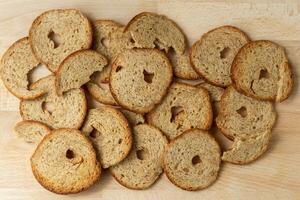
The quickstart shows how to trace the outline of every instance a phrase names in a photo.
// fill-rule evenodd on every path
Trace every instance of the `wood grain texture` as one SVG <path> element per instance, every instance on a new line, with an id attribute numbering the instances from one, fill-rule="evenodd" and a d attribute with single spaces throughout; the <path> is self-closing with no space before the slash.
<path id="1" fill-rule="evenodd" d="M 244 166 L 240 166 L 224 163 L 220 175 L 216 183 L 207 189 L 196 192 L 188 192 L 181 190 L 170 183 L 164 175 L 151 189 L 143 191 L 136 191 L 127 189 L 121 186 L 112 178 L 108 172 L 104 172 L 102 179 L 91 189 L 80 194 L 67 196 L 59 196 L 46 191 L 35 181 L 30 168 L 29 158 L 34 149 L 34 145 L 26 144 L 14 134 L 12 130 L 15 123 L 20 120 L 18 109 L 19 101 L 8 92 L 0 82 L 0 200 L 15 199 L 93 199 L 190 199 L 300 199 L 300 139 L 299 135 L 300 125 L 300 91 L 299 87 L 300 65 L 300 1 L 265 0 L 267 1 L 252 0 L 201 0 L 197 1 L 193 0 L 184 1 L 178 0 L 172 1 L 110 0 L 101 1 L 93 0 L 82 1 L 76 0 L 57 1 L 11 0 L 0 0 L 0 56 L 16 40 L 27 35 L 32 20 L 43 11 L 54 8 L 78 8 L 92 20 L 99 19 L 112 19 L 124 24 L 140 11 L 151 11 L 166 15 L 177 22 L 186 34 L 190 44 L 199 39 L 202 34 L 217 26 L 228 24 L 242 28 L 253 40 L 264 39 L 270 39 L 285 47 L 295 75 L 295 86 L 291 97 L 282 103 L 276 105 L 278 119 L 273 134 L 271 145 L 267 153 L 254 163 Z M 42 72 L 38 72 L 39 77 Z"/>

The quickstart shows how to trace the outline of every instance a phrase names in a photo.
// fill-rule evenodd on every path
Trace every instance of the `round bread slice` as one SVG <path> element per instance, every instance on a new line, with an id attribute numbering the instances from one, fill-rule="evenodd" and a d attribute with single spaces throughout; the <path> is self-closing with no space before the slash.
<path id="1" fill-rule="evenodd" d="M 60 194 L 77 193 L 87 189 L 95 183 L 99 179 L 101 172 L 101 167 L 96 158 L 96 154 L 91 143 L 80 131 L 73 129 L 56 129 L 50 134 L 46 135 L 36 149 L 31 158 L 31 166 L 34 176 L 41 185 L 48 190 Z"/>
<path id="2" fill-rule="evenodd" d="M 116 56 L 126 48 L 132 48 L 133 46 L 130 35 L 129 33 L 124 33 L 124 26 L 114 21 L 110 20 L 96 20 L 93 24 L 94 41 L 93 42 L 93 49 L 105 56 L 109 61 L 109 65 L 107 65 L 101 73 L 97 73 L 97 76 L 91 81 L 96 81 L 108 83 L 109 82 L 109 78 L 111 67 L 112 62 Z"/>
<path id="3" fill-rule="evenodd" d="M 163 161 L 164 165 L 164 170 L 168 178 L 172 183 L 181 188 L 185 190 L 193 191 L 202 189 L 207 187 L 211 185 L 217 178 L 220 167 L 221 160 L 220 153 L 220 148 L 218 144 L 212 136 L 208 132 L 197 129 L 192 129 L 187 131 L 178 137 L 169 144 L 164 155 Z"/>
<path id="4" fill-rule="evenodd" d="M 95 83 L 91 81 L 86 84 L 86 86 L 88 91 L 95 100 L 103 104 L 117 106 L 118 104 L 113 97 L 109 87 L 109 84 L 105 83 Z"/>
<path id="5" fill-rule="evenodd" d="M 112 69 L 110 79 L 110 89 L 117 103 L 128 110 L 139 113 L 144 113 L 148 112 L 156 106 L 162 99 L 166 93 L 169 86 L 172 80 L 172 67 L 168 59 L 164 53 L 156 49 L 130 49 L 132 50 L 127 50 L 118 55 L 112 66 Z"/>
<path id="6" fill-rule="evenodd" d="M 27 37 L 26 37 L 17 41 L 6 51 L 2 57 L 0 67 L 2 80 L 6 88 L 15 96 L 21 99 L 33 99 L 38 97 L 46 93 L 41 88 L 37 88 L 33 90 L 29 90 L 28 73 L 37 66 L 38 66 L 39 62 L 34 56 L 30 48 L 29 41 Z"/>
<path id="7" fill-rule="evenodd" d="M 95 51 L 91 50 L 81 50 L 72 54 L 65 59 L 61 64 L 56 74 L 56 89 L 58 94 L 62 96 L 62 93 L 70 90 L 71 89 L 79 88 L 90 80 L 90 76 L 97 71 L 102 71 L 105 65 L 107 65 L 107 59 L 103 56 Z"/>
<path id="8" fill-rule="evenodd" d="M 196 42 L 192 47 L 190 53 L 190 59 L 193 66 L 196 71 L 204 78 L 211 83 L 215 85 L 223 87 L 231 84 L 231 67 L 233 60 L 235 56 L 238 52 L 240 48 L 250 41 L 247 35 L 236 27 L 228 26 L 223 26 L 212 30 L 204 34 L 199 41 Z"/>
<path id="9" fill-rule="evenodd" d="M 163 154 L 167 145 L 167 140 L 159 130 L 152 126 L 145 124 L 134 126 L 133 131 L 134 141 L 132 150 L 125 160 L 118 164 L 114 166 L 109 168 L 111 173 L 118 182 L 122 185 L 128 188 L 133 189 L 144 189 L 148 188 L 158 179 L 160 175 L 163 171 L 162 166 L 162 160 Z"/>
<path id="10" fill-rule="evenodd" d="M 228 162 L 236 164 L 247 164 L 255 160 L 259 157 L 267 150 L 271 137 L 271 130 L 267 130 L 262 133 L 246 137 L 236 137 L 232 146 L 229 150 L 225 151 L 222 156 L 222 160 Z"/>
<path id="11" fill-rule="evenodd" d="M 74 89 L 67 92 L 62 96 L 57 96 L 55 89 L 55 76 L 50 75 L 32 84 L 31 87 L 32 89 L 37 88 L 43 88 L 47 90 L 47 94 L 43 96 L 33 100 L 22 100 L 20 103 L 20 113 L 24 121 L 25 120 L 31 120 L 38 121 L 44 123 L 50 127 L 54 129 L 61 128 L 80 128 L 84 120 L 86 113 L 87 108 L 87 104 L 85 94 L 82 89 Z"/>
<path id="12" fill-rule="evenodd" d="M 114 108 L 108 107 L 98 107 L 100 108 L 90 110 L 85 122 L 81 130 L 86 136 L 90 138 L 94 145 L 97 151 L 99 160 L 103 168 L 107 168 L 116 164 L 122 161 L 128 154 L 131 148 L 132 144 L 132 140 L 131 131 L 127 120 L 122 113 L 118 110 Z"/>
<path id="13" fill-rule="evenodd" d="M 185 79 L 196 79 L 200 77 L 194 70 L 190 63 L 188 56 L 185 51 L 186 51 L 186 42 L 184 34 L 180 29 L 175 22 L 165 16 L 152 13 L 148 12 L 144 12 L 135 16 L 128 24 L 125 29 L 125 33 L 129 33 L 132 38 L 133 43 L 133 47 L 138 48 L 156 48 L 160 50 L 164 50 L 166 52 L 173 65 L 174 71 L 175 76 Z"/>
<path id="14" fill-rule="evenodd" d="M 120 110 L 124 115 L 127 119 L 130 125 L 133 127 L 133 126 L 145 123 L 145 120 L 143 115 L 141 114 L 132 112 L 124 109 L 120 109 Z"/>
<path id="15" fill-rule="evenodd" d="M 212 84 L 205 82 L 203 82 L 199 84 L 195 87 L 200 87 L 206 89 L 208 92 L 211 98 L 211 101 L 213 105 L 213 111 L 214 117 L 215 119 L 217 115 L 218 117 L 218 113 L 220 109 L 220 104 L 221 98 L 225 90 L 224 88 L 212 85 Z"/>
<path id="16" fill-rule="evenodd" d="M 15 133 L 20 137 L 23 138 L 25 142 L 32 143 L 37 143 L 37 144 L 42 140 L 44 136 L 50 133 L 51 131 L 48 127 L 48 126 L 40 122 L 29 120 L 25 120 L 27 121 L 22 121 L 17 123 L 14 128 Z"/>
<path id="17" fill-rule="evenodd" d="M 56 9 L 47 11 L 38 16 L 34 21 L 30 29 L 29 34 L 29 38 L 31 47 L 36 57 L 39 61 L 43 63 L 53 72 L 57 71 L 61 62 L 69 55 L 74 52 L 83 49 L 88 49 L 92 44 L 92 29 L 90 23 L 86 17 L 78 10 L 72 9 Z"/>
<path id="18" fill-rule="evenodd" d="M 286 99 L 290 94 L 292 90 L 293 84 L 293 74 L 286 55 L 283 48 L 273 42 L 264 40 L 260 40 L 249 43 L 242 48 L 237 55 L 234 60 L 232 67 L 232 79 L 235 85 L 238 90 L 246 95 L 262 100 L 274 100 L 280 102 Z"/>
<path id="19" fill-rule="evenodd" d="M 178 136 L 188 129 L 195 128 L 206 130 L 210 129 L 212 122 L 213 116 L 212 109 L 208 92 L 205 89 L 196 87 L 182 83 L 178 83 L 174 82 L 170 87 L 167 95 L 159 105 L 149 113 L 147 115 L 147 121 L 151 124 L 158 128 L 171 140 Z"/>
<path id="20" fill-rule="evenodd" d="M 275 122 L 276 118 L 276 113 L 272 103 L 267 101 L 260 101 L 253 98 L 248 97 L 238 92 L 230 85 L 225 91 L 222 97 L 221 102 L 221 106 L 218 117 L 216 119 L 216 123 L 218 127 L 224 135 L 233 140 L 236 137 L 245 137 L 262 133 L 266 131 L 271 130 Z"/>

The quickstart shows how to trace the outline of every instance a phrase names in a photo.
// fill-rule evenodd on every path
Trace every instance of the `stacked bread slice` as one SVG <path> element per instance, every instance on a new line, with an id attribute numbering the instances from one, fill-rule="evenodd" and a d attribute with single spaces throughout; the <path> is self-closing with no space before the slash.
<path id="1" fill-rule="evenodd" d="M 222 26 L 207 32 L 189 49 L 185 35 L 175 22 L 165 16 L 147 12 L 141 13 L 132 18 L 126 26 L 111 20 L 99 20 L 91 22 L 77 9 L 58 9 L 46 11 L 35 19 L 29 31 L 29 36 L 15 42 L 4 54 L 1 60 L 1 77 L 4 84 L 11 93 L 20 99 L 20 111 L 23 121 L 16 124 L 15 132 L 26 141 L 38 144 L 31 158 L 32 172 L 39 183 L 48 190 L 61 194 L 77 193 L 90 187 L 99 180 L 102 168 L 108 168 L 113 177 L 123 186 L 133 189 L 145 189 L 151 187 L 164 171 L 170 181 L 180 188 L 187 190 L 198 190 L 208 187 L 217 179 L 222 161 L 237 164 L 246 164 L 255 160 L 267 150 L 276 118 L 274 103 L 283 101 L 290 95 L 293 85 L 293 75 L 284 49 L 275 43 L 266 40 L 252 41 L 244 32 L 233 26 Z M 40 63 L 45 64 L 53 74 L 29 84 L 27 74 Z M 233 142 L 232 147 L 228 149 L 221 148 L 213 133 L 217 130 Z M 95 108 L 88 104 L 86 98 L 87 92 L 101 105 Z"/>

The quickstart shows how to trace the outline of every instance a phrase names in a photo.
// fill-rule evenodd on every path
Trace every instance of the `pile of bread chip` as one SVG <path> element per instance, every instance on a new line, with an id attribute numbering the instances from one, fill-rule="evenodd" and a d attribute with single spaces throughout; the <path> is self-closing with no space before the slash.
<path id="1" fill-rule="evenodd" d="M 187 190 L 198 190 L 208 187 L 217 179 L 221 161 L 237 164 L 246 164 L 255 160 L 267 150 L 271 136 L 271 131 L 276 119 L 276 114 L 273 103 L 285 100 L 291 92 L 293 85 L 293 75 L 283 48 L 273 42 L 265 40 L 251 41 L 244 32 L 233 26 L 224 26 L 216 28 L 206 33 L 189 49 L 183 32 L 173 21 L 165 16 L 146 12 L 138 14 L 125 26 L 110 20 L 89 21 L 78 9 L 58 9 L 45 12 L 35 19 L 29 31 L 29 36 L 15 42 L 3 55 L 1 61 L 1 76 L 4 84 L 11 93 L 20 99 L 20 112 L 24 121 L 19 122 L 15 128 L 16 133 L 26 141 L 36 143 L 37 147 L 31 158 L 31 165 L 34 176 L 41 185 L 52 192 L 63 194 L 76 193 L 88 188 L 99 180 L 102 169 L 108 169 L 111 174 L 121 185 L 133 189 L 145 189 L 151 186 L 160 176 L 163 171 L 170 181 L 180 188 Z M 45 65 L 53 73 L 29 85 L 27 74 L 41 63 Z M 219 131 L 233 141 L 231 149 L 221 149 L 210 129 L 216 125 Z M 93 109 L 87 104 L 86 93 L 104 105 Z M 183 79 L 202 81 L 184 83 Z"/>

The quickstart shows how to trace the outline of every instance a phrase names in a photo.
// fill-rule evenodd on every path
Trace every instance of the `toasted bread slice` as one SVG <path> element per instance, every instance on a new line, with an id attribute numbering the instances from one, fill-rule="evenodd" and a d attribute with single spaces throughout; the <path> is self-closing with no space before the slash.
<path id="1" fill-rule="evenodd" d="M 36 57 L 39 61 L 43 63 L 53 72 L 57 71 L 62 61 L 73 52 L 84 49 L 89 49 L 92 44 L 92 28 L 90 23 L 86 17 L 78 10 L 74 9 L 56 9 L 47 11 L 38 16 L 33 22 L 29 32 L 29 38 L 31 47 Z"/>

